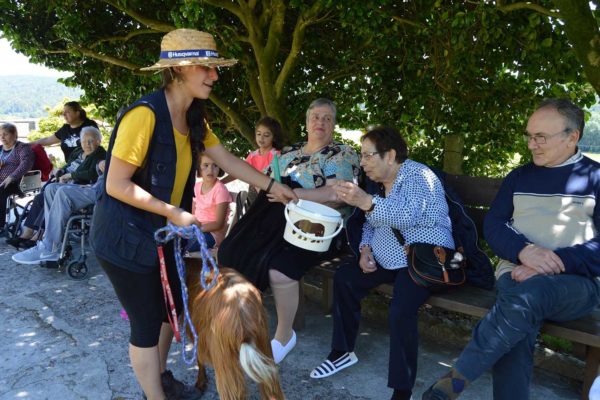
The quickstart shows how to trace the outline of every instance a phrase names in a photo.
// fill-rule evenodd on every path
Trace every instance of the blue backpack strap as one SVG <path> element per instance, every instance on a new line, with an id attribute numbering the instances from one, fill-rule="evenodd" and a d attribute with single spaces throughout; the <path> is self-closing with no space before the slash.
<path id="1" fill-rule="evenodd" d="M 493 289 L 495 282 L 494 272 L 491 261 L 487 255 L 479 246 L 479 239 L 476 225 L 465 209 L 464 203 L 458 194 L 452 187 L 447 184 L 446 177 L 446 173 L 441 170 L 434 167 L 429 167 L 436 175 L 443 185 L 452 225 L 452 233 L 456 249 L 461 251 L 465 257 L 467 267 L 465 271 L 467 276 L 467 282 L 474 286 L 489 290 Z"/>

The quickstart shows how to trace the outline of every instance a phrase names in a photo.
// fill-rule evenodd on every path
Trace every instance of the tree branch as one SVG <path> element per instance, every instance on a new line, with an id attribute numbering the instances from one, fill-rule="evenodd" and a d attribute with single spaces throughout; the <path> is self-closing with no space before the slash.
<path id="1" fill-rule="evenodd" d="M 284 88 L 287 79 L 291 73 L 298 59 L 306 29 L 310 25 L 325 21 L 328 17 L 329 13 L 321 18 L 317 18 L 317 15 L 322 11 L 324 4 L 323 0 L 318 0 L 313 4 L 311 8 L 299 15 L 292 36 L 292 42 L 290 50 L 286 58 L 275 82 L 275 94 L 277 99 L 279 99 L 283 96 Z"/>
<path id="2" fill-rule="evenodd" d="M 286 13 L 286 5 L 281 0 L 277 0 L 270 8 L 271 18 L 268 31 L 267 40 L 264 49 L 263 57 L 271 63 L 275 60 L 276 55 L 279 50 L 281 43 L 281 38 L 283 30 L 285 13 Z"/>
<path id="3" fill-rule="evenodd" d="M 122 6 L 115 0 L 104 0 L 104 2 L 114 7 L 120 11 L 128 15 L 135 20 L 144 25 L 158 32 L 169 32 L 177 28 L 170 24 L 160 21 L 145 17 L 139 13 L 124 6 Z"/>
<path id="4" fill-rule="evenodd" d="M 562 18 L 560 13 L 546 8 L 538 4 L 534 4 L 528 1 L 526 2 L 518 2 L 504 5 L 502 0 L 497 0 L 496 5 L 499 10 L 506 13 L 517 10 L 527 9 L 535 11 L 541 14 L 556 18 Z"/>
<path id="5" fill-rule="evenodd" d="M 140 35 L 157 33 L 160 32 L 153 29 L 142 29 L 130 32 L 126 35 L 122 36 L 113 36 L 100 39 L 93 43 L 90 47 L 93 48 L 104 42 L 108 42 L 119 41 L 126 42 L 132 38 Z"/>
<path id="6" fill-rule="evenodd" d="M 246 123 L 244 119 L 239 113 L 234 110 L 225 102 L 217 95 L 213 92 L 210 93 L 209 99 L 227 116 L 238 131 L 242 133 L 245 138 L 252 142 L 254 139 L 254 132 L 252 128 Z"/>
<path id="7" fill-rule="evenodd" d="M 68 54 L 71 53 L 67 50 L 51 50 L 41 49 L 41 51 L 45 54 Z"/>
<path id="8" fill-rule="evenodd" d="M 140 66 L 118 58 L 99 53 L 90 49 L 84 47 L 72 45 L 74 46 L 69 47 L 79 52 L 84 55 L 98 60 L 106 63 L 118 66 L 134 71 L 135 74 L 140 75 L 150 75 L 154 72 L 150 71 L 147 72 L 143 71 L 139 71 Z"/>
<path id="9" fill-rule="evenodd" d="M 235 15 L 238 19 L 244 23 L 244 17 L 239 6 L 235 6 L 233 2 L 225 0 L 204 0 L 204 3 L 208 4 L 216 8 L 221 8 L 226 10 Z"/>
<path id="10" fill-rule="evenodd" d="M 564 28 L 567 37 L 572 45 L 576 55 L 582 66 L 588 81 L 593 86 L 597 93 L 600 93 L 600 31 L 597 20 L 592 10 L 587 4 L 583 4 L 578 0 L 554 0 L 554 4 L 558 6 L 563 16 Z"/>
<path id="11" fill-rule="evenodd" d="M 251 97 L 253 98 L 256 105 L 261 115 L 267 115 L 268 113 L 266 109 L 264 99 L 258 83 L 259 81 L 258 75 L 255 69 L 247 66 L 248 79 L 248 83 Z"/>
<path id="12" fill-rule="evenodd" d="M 267 25 L 271 18 L 271 1 L 267 0 L 262 0 L 262 12 L 258 20 L 259 26 L 261 29 L 265 27 Z"/>
<path id="13" fill-rule="evenodd" d="M 404 25 L 407 25 L 418 28 L 425 28 L 425 26 L 424 25 L 407 19 L 400 17 L 396 16 L 392 16 L 392 20 L 393 19 L 397 22 Z"/>

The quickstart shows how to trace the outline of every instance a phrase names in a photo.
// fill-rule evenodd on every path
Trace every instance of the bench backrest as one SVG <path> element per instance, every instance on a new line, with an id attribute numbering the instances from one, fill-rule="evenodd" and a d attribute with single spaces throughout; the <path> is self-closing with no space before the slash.
<path id="1" fill-rule="evenodd" d="M 462 200 L 469 214 L 476 224 L 479 236 L 482 237 L 483 233 L 483 222 L 485 215 L 496 195 L 499 189 L 502 179 L 481 177 L 475 177 L 463 175 L 452 175 L 448 174 L 445 181 L 455 190 Z"/>

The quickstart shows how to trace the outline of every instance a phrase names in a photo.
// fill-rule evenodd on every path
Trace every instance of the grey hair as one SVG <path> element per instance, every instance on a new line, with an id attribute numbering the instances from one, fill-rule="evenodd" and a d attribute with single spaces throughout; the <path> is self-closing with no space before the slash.
<path id="1" fill-rule="evenodd" d="M 568 131 L 577 130 L 579 131 L 579 141 L 582 138 L 585 124 L 584 111 L 568 99 L 564 98 L 551 98 L 543 101 L 535 111 L 546 108 L 555 109 L 565 120 Z"/>
<path id="2" fill-rule="evenodd" d="M 306 119 L 307 125 L 309 119 L 310 111 L 314 108 L 323 106 L 327 106 L 332 110 L 333 114 L 333 122 L 335 126 L 337 114 L 337 110 L 336 106 L 334 102 L 326 98 L 318 98 L 310 103 L 309 107 L 307 108 L 306 115 Z"/>
<path id="3" fill-rule="evenodd" d="M 84 135 L 87 133 L 91 133 L 95 135 L 98 142 L 102 142 L 102 135 L 98 128 L 97 128 L 93 126 L 86 126 L 81 129 L 80 134 L 80 139 L 83 140 Z"/>
<path id="4" fill-rule="evenodd" d="M 2 123 L 0 126 L 0 130 L 5 130 L 11 134 L 17 136 L 17 128 L 14 124 L 10 123 Z"/>

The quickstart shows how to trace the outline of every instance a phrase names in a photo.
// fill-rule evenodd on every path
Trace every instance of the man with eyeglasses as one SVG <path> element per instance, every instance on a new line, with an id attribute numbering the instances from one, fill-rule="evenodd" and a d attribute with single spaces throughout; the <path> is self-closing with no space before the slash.
<path id="1" fill-rule="evenodd" d="M 470 383 L 492 367 L 494 399 L 528 399 L 536 337 L 545 319 L 560 322 L 583 317 L 600 304 L 600 288 L 597 278 L 600 274 L 600 164 L 582 155 L 577 146 L 584 129 L 584 112 L 567 99 L 551 99 L 543 102 L 529 118 L 525 137 L 532 156 L 532 162 L 513 170 L 505 179 L 485 219 L 484 234 L 490 246 L 500 259 L 496 272 L 498 293 L 495 305 L 474 329 L 472 340 L 466 346 L 453 368 L 423 394 L 423 399 L 456 399 Z"/>

